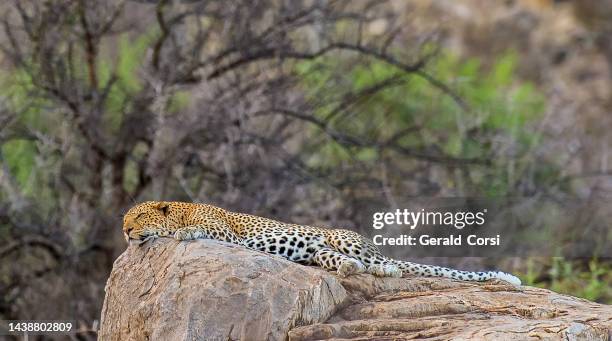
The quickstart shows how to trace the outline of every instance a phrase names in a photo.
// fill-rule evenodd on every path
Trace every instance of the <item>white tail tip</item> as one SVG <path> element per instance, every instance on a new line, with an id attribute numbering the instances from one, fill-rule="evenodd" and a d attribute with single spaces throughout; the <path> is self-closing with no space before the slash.
<path id="1" fill-rule="evenodd" d="M 507 273 L 501 272 L 495 272 L 493 277 L 499 279 L 503 280 L 517 286 L 521 286 L 521 280 L 517 277 L 513 275 Z"/>

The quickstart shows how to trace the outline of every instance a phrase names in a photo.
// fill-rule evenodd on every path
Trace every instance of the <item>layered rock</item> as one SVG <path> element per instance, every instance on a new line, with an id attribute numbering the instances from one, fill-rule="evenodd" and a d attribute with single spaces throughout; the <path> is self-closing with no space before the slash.
<path id="1" fill-rule="evenodd" d="M 554 293 L 547 290 L 525 287 L 518 288 L 503 282 L 471 283 L 438 278 L 377 278 L 370 275 L 360 275 L 342 279 L 319 268 L 299 265 L 280 258 L 226 243 L 208 240 L 178 242 L 171 239 L 161 239 L 139 246 L 130 246 L 116 261 L 107 284 L 99 340 L 250 340 L 393 339 L 409 339 L 416 338 L 481 340 L 539 340 L 548 338 L 574 340 L 608 340 L 612 332 L 612 307 Z"/>

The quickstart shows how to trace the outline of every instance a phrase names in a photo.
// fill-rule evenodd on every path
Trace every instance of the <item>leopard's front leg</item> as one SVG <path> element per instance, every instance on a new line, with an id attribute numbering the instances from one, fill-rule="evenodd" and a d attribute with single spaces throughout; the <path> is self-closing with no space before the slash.
<path id="1" fill-rule="evenodd" d="M 181 241 L 185 240 L 202 239 L 212 239 L 224 241 L 236 244 L 242 244 L 242 238 L 235 234 L 227 225 L 220 222 L 216 222 L 214 223 L 209 223 L 198 225 L 191 225 L 177 229 L 174 234 L 174 238 Z"/>

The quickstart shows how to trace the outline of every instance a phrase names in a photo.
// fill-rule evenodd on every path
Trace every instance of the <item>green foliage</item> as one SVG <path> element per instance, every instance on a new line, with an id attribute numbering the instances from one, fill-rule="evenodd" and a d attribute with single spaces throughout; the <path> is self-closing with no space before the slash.
<path id="1" fill-rule="evenodd" d="M 189 91 L 178 91 L 172 95 L 169 101 L 167 108 L 167 112 L 171 113 L 175 113 L 180 111 L 187 107 L 190 101 Z"/>
<path id="2" fill-rule="evenodd" d="M 134 99 L 141 91 L 144 85 L 142 77 L 142 65 L 148 49 L 159 33 L 154 31 L 137 36 L 126 33 L 119 35 L 114 46 L 105 46 L 99 54 L 96 65 L 99 93 L 108 88 L 109 93 L 102 106 L 103 113 L 101 126 L 111 135 L 117 132 L 122 122 L 125 113 L 133 109 Z M 27 132 L 37 132 L 52 136 L 58 134 L 58 130 L 65 124 L 65 111 L 56 109 L 46 101 L 45 96 L 34 84 L 37 67 L 36 63 L 25 63 L 26 67 L 0 72 L 0 89 L 4 103 L 13 112 L 20 113 L 14 123 L 18 131 Z M 36 186 L 36 181 L 42 181 L 43 169 L 37 169 L 35 157 L 41 154 L 34 142 L 20 137 L 3 141 L 0 145 L 2 153 L 2 162 L 5 162 L 24 193 L 29 195 Z M 188 91 L 178 91 L 169 98 L 166 110 L 169 113 L 175 113 L 185 108 L 189 103 L 190 97 Z M 75 81 L 82 82 L 84 90 L 89 86 L 87 68 L 83 51 L 75 53 Z M 127 172 L 128 182 L 132 181 L 133 173 Z M 134 184 L 125 184 L 129 187 Z"/>
<path id="3" fill-rule="evenodd" d="M 549 289 L 558 292 L 584 298 L 593 301 L 608 304 L 612 304 L 612 264 L 609 262 L 603 262 L 596 259 L 591 259 L 586 266 L 580 262 L 576 261 L 569 261 L 562 258 L 553 258 L 551 264 L 543 269 L 538 269 L 535 264 L 534 260 L 530 259 L 528 261 L 527 273 L 521 278 L 525 279 L 525 284 Z M 545 280 L 538 280 L 541 276 L 542 271 L 548 274 Z"/>
<path id="4" fill-rule="evenodd" d="M 517 81 L 515 76 L 516 54 L 509 53 L 500 58 L 496 64 L 486 70 L 476 59 L 462 60 L 450 54 L 443 54 L 430 63 L 428 68 L 435 77 L 452 89 L 469 105 L 470 109 L 464 111 L 452 96 L 446 94 L 426 79 L 417 75 L 406 76 L 394 66 L 378 60 L 359 61 L 325 58 L 299 63 L 295 69 L 310 100 L 315 102 L 332 103 L 320 108 L 316 113 L 317 117 L 326 123 L 326 127 L 350 136 L 364 136 L 374 141 L 386 141 L 400 131 L 414 127 L 414 131 L 401 137 L 398 141 L 403 149 L 419 151 L 437 150 L 444 156 L 461 159 L 478 159 L 492 161 L 492 166 L 485 169 L 474 167 L 470 170 L 469 182 L 475 184 L 474 190 L 486 195 L 506 195 L 515 187 L 520 175 L 532 165 L 533 159 L 526 157 L 539 141 L 539 136 L 533 128 L 545 107 L 544 97 L 531 84 Z M 329 148 L 310 160 L 312 166 L 333 167 L 355 155 L 349 153 L 342 159 L 336 148 Z M 338 114 L 337 109 L 342 107 L 344 101 L 352 96 L 360 99 L 349 108 L 345 108 L 348 115 Z M 374 162 L 378 159 L 377 150 L 370 150 L 367 158 L 356 157 L 361 161 Z M 375 91 L 376 87 L 386 82 L 393 82 L 392 86 Z M 311 134 L 317 135 L 316 128 Z M 329 141 L 333 145 L 339 141 Z"/>
<path id="5" fill-rule="evenodd" d="M 19 69 L 11 73 L 4 72 L 0 73 L 0 90 L 4 103 L 11 111 L 20 113 L 13 124 L 17 126 L 24 127 L 44 133 L 48 131 L 57 123 L 57 115 L 52 114 L 45 116 L 41 115 L 40 110 L 45 106 L 45 101 L 37 96 L 32 96 L 34 89 L 31 73 Z M 7 140 L 1 141 L 0 148 L 1 154 L 0 161 L 6 164 L 9 170 L 24 193 L 29 196 L 35 189 L 37 175 L 35 164 L 35 159 L 38 152 L 34 142 L 21 137 L 10 138 L 10 134 Z"/>
<path id="6" fill-rule="evenodd" d="M 36 153 L 36 148 L 33 142 L 21 139 L 16 139 L 5 142 L 1 147 L 3 159 L 7 164 L 11 173 L 24 192 L 29 193 L 32 191 L 32 182 L 29 180 L 34 168 L 34 160 Z"/>
<path id="7" fill-rule="evenodd" d="M 147 50 L 155 35 L 151 34 L 144 34 L 134 39 L 127 33 L 121 35 L 118 39 L 117 50 L 113 52 L 117 56 L 111 56 L 101 59 L 97 66 L 97 73 L 99 74 L 100 84 L 104 87 L 114 76 L 115 80 L 110 89 L 110 91 L 105 103 L 106 113 L 105 118 L 111 128 L 111 131 L 115 131 L 120 126 L 124 111 L 130 109 L 127 105 L 131 104 L 130 99 L 138 93 L 142 87 L 141 78 L 139 74 L 141 71 L 140 64 L 144 58 Z"/>
<path id="8" fill-rule="evenodd" d="M 33 79 L 35 70 L 26 71 L 20 68 L 9 72 L 0 72 L 0 90 L 2 95 L 3 103 L 13 112 L 20 113 L 17 116 L 18 124 L 32 128 L 42 132 L 48 131 L 49 126 L 58 122 L 58 116 L 53 112 L 48 115 L 41 115 L 41 111 L 45 108 L 47 101 L 41 96 L 37 94 Z"/>

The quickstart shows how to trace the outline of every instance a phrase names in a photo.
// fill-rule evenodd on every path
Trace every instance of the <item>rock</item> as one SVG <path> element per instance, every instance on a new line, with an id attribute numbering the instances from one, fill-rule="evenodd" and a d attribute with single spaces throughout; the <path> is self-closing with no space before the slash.
<path id="1" fill-rule="evenodd" d="M 299 265 L 279 257 L 253 251 L 228 243 L 206 240 L 179 242 L 169 239 L 159 239 L 140 246 L 130 246 L 116 261 L 107 283 L 99 340 L 247 340 L 396 339 L 429 338 L 433 340 L 539 340 L 543 339 L 580 340 L 608 340 L 612 332 L 612 307 L 531 287 L 515 287 L 504 282 L 470 283 L 438 278 L 377 278 L 370 275 L 358 275 L 344 279 L 318 268 Z"/>

